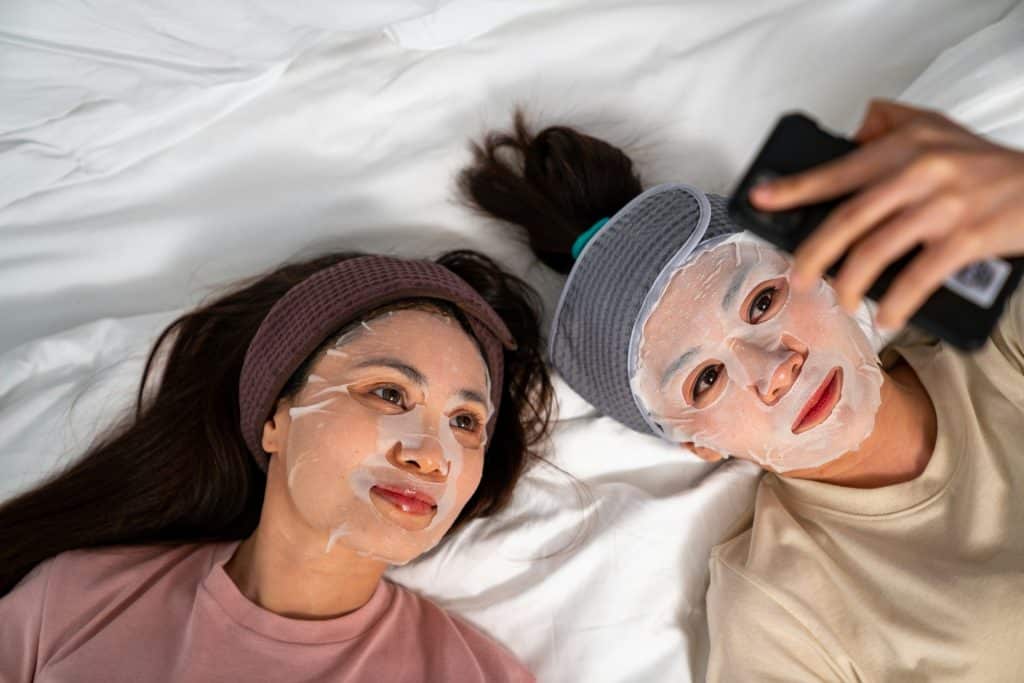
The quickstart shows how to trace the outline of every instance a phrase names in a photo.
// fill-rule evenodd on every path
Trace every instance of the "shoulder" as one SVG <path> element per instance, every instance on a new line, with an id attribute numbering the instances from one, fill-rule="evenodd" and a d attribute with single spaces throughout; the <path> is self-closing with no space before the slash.
<path id="1" fill-rule="evenodd" d="M 720 618 L 727 615 L 748 613 L 756 602 L 774 602 L 770 597 L 770 592 L 766 583 L 747 567 L 751 546 L 752 528 L 727 542 L 713 548 L 709 560 L 710 582 L 707 598 L 709 616 L 712 612 Z"/>
<path id="2" fill-rule="evenodd" d="M 755 498 L 752 523 L 746 530 L 712 549 L 709 565 L 712 594 L 721 586 L 728 586 L 728 590 L 721 590 L 721 599 L 734 601 L 741 596 L 747 600 L 769 601 L 793 606 L 805 602 L 806 592 L 829 585 L 828 569 L 832 564 L 828 554 L 829 547 L 828 532 L 836 522 L 825 516 L 825 510 L 812 503 L 799 498 L 783 484 L 782 479 L 776 475 L 767 474 L 760 481 Z M 801 576 L 799 583 L 792 580 L 793 576 Z"/>
<path id="3" fill-rule="evenodd" d="M 765 474 L 758 483 L 751 511 L 747 516 L 745 525 L 734 530 L 734 534 L 726 541 L 714 547 L 711 554 L 711 566 L 723 571 L 726 567 L 738 575 L 759 575 L 770 577 L 777 571 L 776 560 L 780 549 L 796 535 L 802 536 L 805 522 L 803 510 L 794 501 L 781 494 L 771 474 Z"/>
<path id="4" fill-rule="evenodd" d="M 749 551 L 753 528 L 747 528 L 746 530 L 734 536 L 729 540 L 713 547 L 711 551 L 710 566 L 724 568 L 743 564 Z"/>
<path id="5" fill-rule="evenodd" d="M 7 593 L 0 597 L 0 679 L 7 680 L 3 674 L 13 676 L 13 680 L 34 680 L 39 668 L 43 619 L 53 561 L 49 560 L 38 565 L 25 576 Z"/>
<path id="6" fill-rule="evenodd" d="M 751 529 L 712 549 L 709 562 L 709 586 L 706 597 L 710 631 L 713 640 L 722 640 L 728 637 L 728 633 L 736 629 L 745 630 L 746 617 L 757 612 L 756 603 L 771 602 L 768 594 L 747 571 L 745 565 L 749 553 Z"/>
<path id="7" fill-rule="evenodd" d="M 178 607 L 192 605 L 198 585 L 209 571 L 219 544 L 191 544 L 172 546 L 157 545 L 108 547 L 65 552 L 49 561 L 47 593 L 52 597 L 46 601 L 42 617 L 45 628 L 45 641 L 57 649 L 85 637 L 99 619 L 109 622 L 140 604 L 159 605 L 168 615 Z"/>
<path id="8" fill-rule="evenodd" d="M 391 608 L 393 612 L 401 611 L 404 623 L 414 623 L 419 633 L 450 661 L 444 662 L 444 669 L 454 665 L 460 670 L 473 670 L 479 673 L 480 680 L 492 681 L 525 682 L 535 680 L 529 670 L 506 648 L 464 620 L 448 612 L 429 600 L 397 584 L 392 584 L 394 592 Z"/>
<path id="9" fill-rule="evenodd" d="M 711 583 L 706 597 L 710 645 L 707 681 L 758 680 L 763 681 L 838 680 L 837 669 L 831 655 L 815 635 L 815 625 L 811 622 L 771 585 L 771 577 L 761 576 L 749 567 L 745 557 L 750 548 L 750 531 L 714 549 L 710 561 Z"/>
<path id="10" fill-rule="evenodd" d="M 190 603 L 196 591 L 191 579 L 212 557 L 217 545 L 188 545 L 184 546 L 130 546 L 68 551 L 37 565 L 0 603 L 0 620 L 7 628 L 0 627 L 0 640 L 17 651 L 22 658 L 31 656 L 33 668 L 40 667 L 67 648 L 74 648 L 141 600 L 149 600 L 165 611 L 173 608 L 175 594 L 183 594 Z"/>
<path id="11" fill-rule="evenodd" d="M 141 586 L 150 585 L 172 575 L 181 580 L 185 575 L 196 574 L 197 584 L 211 567 L 218 544 L 187 544 L 183 545 L 159 545 L 121 546 L 76 550 L 63 553 L 52 560 L 51 583 L 61 591 L 76 591 L 80 594 L 92 594 L 108 599 L 112 593 L 116 593 L 127 587 L 136 590 Z"/>

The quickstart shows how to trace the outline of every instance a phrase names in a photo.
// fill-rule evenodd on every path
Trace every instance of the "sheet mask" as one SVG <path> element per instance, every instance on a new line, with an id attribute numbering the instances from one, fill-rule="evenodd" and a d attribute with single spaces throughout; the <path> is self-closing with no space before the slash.
<path id="1" fill-rule="evenodd" d="M 360 554 L 394 564 L 405 564 L 439 543 L 479 484 L 483 468 L 487 422 L 492 414 L 488 368 L 474 340 L 451 318 L 421 310 L 400 310 L 367 321 L 345 334 L 315 365 L 305 386 L 296 394 L 291 410 L 285 455 L 288 488 L 297 510 L 310 526 L 325 533 L 324 553 L 341 544 Z M 423 503 L 413 504 L 380 493 L 384 489 L 435 503 L 432 515 Z M 404 394 L 401 407 L 388 401 L 398 394 Z"/>
<path id="2" fill-rule="evenodd" d="M 866 337 L 873 352 L 877 355 L 897 336 L 899 330 L 881 330 L 874 324 L 878 307 L 877 303 L 870 299 L 863 298 L 853 316 L 859 327 Z"/>
<path id="3" fill-rule="evenodd" d="M 729 236 L 667 267 L 655 285 L 636 324 L 630 346 L 631 389 L 640 410 L 656 432 L 677 443 L 689 442 L 728 455 L 744 457 L 777 472 L 818 467 L 858 447 L 871 432 L 880 402 L 882 376 L 873 342 L 881 344 L 882 336 L 868 336 L 862 326 L 874 331 L 870 309 L 856 317 L 844 313 L 833 290 L 823 279 L 812 292 L 793 293 L 788 286 L 792 257 L 745 234 Z M 823 420 L 820 408 L 794 433 L 795 422 L 808 412 L 809 402 L 833 371 L 838 371 L 841 384 L 837 402 Z M 717 377 L 700 385 L 706 389 L 702 399 L 695 402 L 690 395 L 698 377 L 712 365 L 718 369 Z M 757 302 L 765 312 L 750 309 Z"/>

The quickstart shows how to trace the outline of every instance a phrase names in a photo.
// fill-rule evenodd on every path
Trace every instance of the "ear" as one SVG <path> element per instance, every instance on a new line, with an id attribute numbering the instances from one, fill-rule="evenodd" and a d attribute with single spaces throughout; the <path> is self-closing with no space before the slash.
<path id="1" fill-rule="evenodd" d="M 715 462 L 723 459 L 723 455 L 711 449 L 704 447 L 695 446 L 693 442 L 685 442 L 680 444 L 680 447 L 691 451 L 704 461 L 711 462 Z"/>
<path id="2" fill-rule="evenodd" d="M 290 402 L 286 400 L 278 401 L 274 414 L 264 423 L 262 435 L 262 449 L 270 455 L 275 455 L 281 451 L 287 437 L 288 429 L 290 425 L 290 417 L 289 412 Z"/>

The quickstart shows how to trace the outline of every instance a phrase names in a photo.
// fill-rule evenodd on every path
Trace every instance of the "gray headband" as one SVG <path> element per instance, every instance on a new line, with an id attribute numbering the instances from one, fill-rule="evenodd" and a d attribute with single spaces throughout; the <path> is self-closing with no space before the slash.
<path id="1" fill-rule="evenodd" d="M 609 219 L 584 246 L 566 282 L 553 319 L 549 347 L 551 362 L 571 388 L 600 411 L 637 432 L 655 433 L 637 407 L 630 385 L 630 345 L 634 328 L 652 291 L 665 285 L 665 272 L 711 241 L 741 231 L 728 219 L 726 198 L 680 184 L 666 184 L 647 189 Z"/>

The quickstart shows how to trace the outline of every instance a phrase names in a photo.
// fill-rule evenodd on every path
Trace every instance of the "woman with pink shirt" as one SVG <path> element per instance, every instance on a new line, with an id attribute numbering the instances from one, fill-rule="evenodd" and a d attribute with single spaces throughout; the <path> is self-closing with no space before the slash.
<path id="1" fill-rule="evenodd" d="M 0 507 L 0 681 L 460 681 L 529 681 L 533 676 L 505 649 L 424 599 L 382 578 L 388 565 L 407 563 L 436 545 L 452 528 L 501 509 L 547 428 L 552 390 L 540 355 L 538 324 L 532 291 L 483 256 L 463 250 L 432 261 L 338 254 L 283 266 L 179 318 L 162 333 L 149 357 L 135 412 L 68 469 Z"/>

